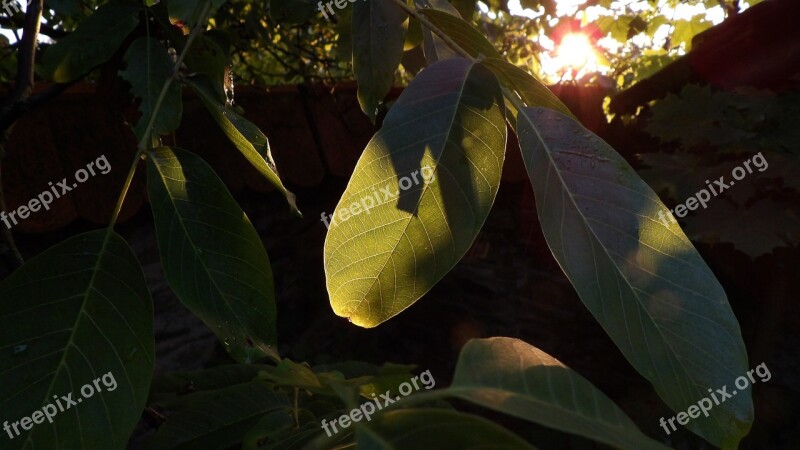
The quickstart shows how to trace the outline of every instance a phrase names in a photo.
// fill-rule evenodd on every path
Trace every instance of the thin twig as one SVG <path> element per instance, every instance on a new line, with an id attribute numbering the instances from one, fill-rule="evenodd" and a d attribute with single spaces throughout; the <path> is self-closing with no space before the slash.
<path id="1" fill-rule="evenodd" d="M 458 45 L 452 38 L 442 31 L 414 8 L 410 7 L 408 4 L 401 0 L 392 0 L 397 6 L 404 10 L 432 32 L 436 34 L 440 38 L 457 53 L 473 62 L 479 61 Z"/>
<path id="2" fill-rule="evenodd" d="M 109 224 L 106 240 L 107 241 L 111 234 L 121 211 L 123 205 L 137 168 L 138 164 L 140 158 L 151 144 L 151 139 L 152 129 L 159 111 L 173 82 L 177 80 L 180 74 L 180 69 L 194 40 L 204 31 L 211 7 L 211 0 L 207 0 L 196 26 L 191 32 L 182 51 L 177 60 L 170 76 L 166 81 L 160 93 L 154 106 L 148 123 L 138 144 L 136 153 L 119 197 Z"/>
<path id="3" fill-rule="evenodd" d="M 439 37 L 458 54 L 474 63 L 481 61 L 473 56 L 459 45 L 451 38 L 434 24 L 427 19 L 424 15 L 419 13 L 416 9 L 411 7 L 402 0 L 392 0 L 395 4 L 417 20 L 424 26 Z M 519 111 L 525 106 L 524 102 L 512 91 L 504 87 L 502 89 L 504 95 L 515 108 Z"/>
<path id="4" fill-rule="evenodd" d="M 28 97 L 32 91 L 34 86 L 34 67 L 37 43 L 43 7 L 43 0 L 35 0 L 29 5 L 26 11 L 23 32 L 20 42 L 20 47 L 18 59 L 18 67 L 15 86 L 13 91 L 9 100 L 12 104 L 18 102 Z"/>

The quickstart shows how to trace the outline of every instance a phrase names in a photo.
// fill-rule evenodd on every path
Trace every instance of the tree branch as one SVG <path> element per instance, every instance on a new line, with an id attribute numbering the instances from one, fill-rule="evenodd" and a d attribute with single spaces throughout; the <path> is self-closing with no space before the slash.
<path id="1" fill-rule="evenodd" d="M 2 178 L 2 160 L 5 154 L 5 143 L 8 130 L 18 116 L 10 120 L 15 114 L 21 115 L 17 107 L 30 97 L 34 87 L 34 67 L 38 37 L 43 7 L 43 0 L 34 0 L 29 3 L 26 11 L 22 37 L 20 41 L 17 71 L 15 86 L 0 113 L 0 206 L 5 210 L 5 205 Z M 4 245 L 0 249 L 0 254 L 13 265 L 12 270 L 22 265 L 24 261 L 14 242 L 10 229 L 3 230 Z"/>
<path id="2" fill-rule="evenodd" d="M 23 28 L 23 34 L 20 41 L 17 76 L 15 86 L 8 101 L 9 104 L 17 103 L 27 98 L 33 90 L 34 84 L 34 65 L 39 31 L 43 6 L 43 0 L 35 0 L 29 4 L 25 17 L 25 22 Z"/>

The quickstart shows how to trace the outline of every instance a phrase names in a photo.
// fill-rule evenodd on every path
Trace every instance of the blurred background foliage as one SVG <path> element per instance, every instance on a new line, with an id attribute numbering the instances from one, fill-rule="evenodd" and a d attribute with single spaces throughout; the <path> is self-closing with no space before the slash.
<path id="1" fill-rule="evenodd" d="M 623 89 L 648 76 L 691 49 L 692 38 L 709 27 L 748 8 L 761 0 L 449 0 L 461 15 L 476 25 L 510 61 L 530 71 L 547 83 L 574 81 L 583 84 L 599 84 L 610 89 Z M 263 85 L 292 84 L 314 81 L 333 82 L 352 79 L 350 56 L 350 3 L 326 19 L 319 10 L 319 3 L 312 0 L 232 0 L 225 3 L 212 20 L 212 26 L 229 34 L 233 50 L 233 71 L 237 82 Z M 103 1 L 89 0 L 56 0 L 45 2 L 42 32 L 44 45 L 70 32 Z M 0 80 L 9 81 L 15 66 L 15 35 L 23 20 L 23 12 L 0 18 L 5 37 L 1 40 Z M 403 73 L 419 71 L 419 45 L 422 39 L 418 24 L 410 23 L 406 46 L 407 55 L 399 71 L 398 83 L 409 80 Z M 558 50 L 563 38 L 576 33 L 586 36 L 591 46 L 577 60 L 564 61 Z M 436 7 L 445 0 L 416 0 L 421 4 Z"/>
<path id="2" fill-rule="evenodd" d="M 797 199 L 800 189 L 791 171 L 796 170 L 798 151 L 798 91 L 780 92 L 742 88 L 729 90 L 689 84 L 660 100 L 647 102 L 630 114 L 617 114 L 617 121 L 652 138 L 653 145 L 639 145 L 628 154 L 638 154 L 642 176 L 666 199 L 679 203 L 702 187 L 709 173 L 717 173 L 762 150 L 772 167 L 746 188 L 737 189 L 705 213 L 687 217 L 684 226 L 693 239 L 709 243 L 730 242 L 753 258 L 768 253 L 776 246 L 794 246 L 800 241 L 796 231 L 800 222 L 796 209 L 789 206 Z M 476 26 L 509 61 L 539 77 L 547 85 L 595 86 L 605 92 L 608 119 L 615 118 L 608 110 L 609 100 L 690 52 L 706 30 L 746 11 L 762 0 L 448 0 L 406 0 L 411 4 L 456 12 Z M 343 8 L 332 7 L 334 13 L 322 14 L 323 3 L 315 0 L 227 0 L 209 22 L 214 31 L 208 33 L 217 45 L 230 47 L 228 87 L 235 83 L 262 86 L 313 83 L 331 84 L 352 80 L 351 4 L 346 0 Z M 103 1 L 91 0 L 46 0 L 40 42 L 44 48 L 74 30 Z M 16 70 L 16 44 L 25 13 L 0 16 L 0 82 L 11 82 Z M 425 65 L 422 29 L 412 18 L 407 25 L 403 59 L 394 82 L 403 86 Z M 752 225 L 724 229 L 719 224 L 734 216 Z M 93 81 L 102 76 L 96 71 L 86 78 Z M 778 211 L 781 220 L 767 220 Z M 155 5 L 159 0 L 144 0 Z"/>

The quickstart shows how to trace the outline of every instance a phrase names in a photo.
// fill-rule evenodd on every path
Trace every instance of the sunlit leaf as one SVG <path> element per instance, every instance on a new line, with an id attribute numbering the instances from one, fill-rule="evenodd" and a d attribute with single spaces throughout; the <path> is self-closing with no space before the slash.
<path id="1" fill-rule="evenodd" d="M 249 220 L 212 169 L 198 156 L 179 149 L 158 148 L 148 154 L 148 187 L 165 277 L 180 300 L 209 326 L 222 341 L 230 354 L 239 361 L 249 363 L 268 355 L 275 357 L 276 329 L 276 310 L 274 298 L 274 286 L 270 264 L 262 242 Z"/>
<path id="2" fill-rule="evenodd" d="M 671 37 L 672 45 L 676 46 L 680 44 L 686 44 L 686 49 L 691 51 L 693 38 L 702 32 L 713 26 L 713 23 L 705 20 L 703 16 L 696 16 L 690 19 L 678 19 L 673 22 L 674 28 Z"/>
<path id="3" fill-rule="evenodd" d="M 463 59 L 449 59 L 435 64 L 422 71 L 404 91 L 387 116 L 381 130 L 373 137 L 358 162 L 353 175 L 336 209 L 325 244 L 325 265 L 328 293 L 335 312 L 360 326 L 373 327 L 396 315 L 419 299 L 455 265 L 470 247 L 487 216 L 498 189 L 505 153 L 506 132 L 500 87 L 495 77 L 486 68 Z"/>
<path id="4" fill-rule="evenodd" d="M 503 87 L 517 94 L 520 99 L 526 106 L 537 107 L 545 107 L 560 111 L 565 114 L 572 116 L 571 112 L 561 101 L 558 97 L 538 80 L 524 70 L 501 59 L 493 58 L 487 58 L 481 62 L 491 70 L 497 77 Z"/>
<path id="5" fill-rule="evenodd" d="M 391 1 L 358 1 L 352 4 L 352 26 L 353 70 L 358 86 L 358 99 L 362 109 L 374 123 L 378 105 L 385 98 L 392 86 L 395 72 L 402 57 L 407 14 Z"/>
<path id="6" fill-rule="evenodd" d="M 257 126 L 221 103 L 215 98 L 211 80 L 203 75 L 183 80 L 195 90 L 210 113 L 225 134 L 248 161 L 262 175 L 285 196 L 293 212 L 301 216 L 296 204 L 296 196 L 286 188 L 280 178 L 270 150 L 269 141 Z"/>
<path id="7" fill-rule="evenodd" d="M 154 362 L 153 307 L 142 270 L 130 247 L 119 235 L 112 233 L 106 238 L 106 229 L 71 237 L 29 261 L 0 284 L 0 405 L 5 420 L 19 420 L 51 405 L 52 422 L 45 420 L 10 440 L 3 432 L 2 449 L 57 449 L 100 448 L 114 450 L 124 449 L 145 405 Z M 79 403 L 61 411 L 55 406 L 65 395 Z M 86 384 L 94 388 L 94 383 L 99 383 L 99 391 L 85 398 L 81 392 Z M 94 381 L 105 377 L 106 382 Z"/>
<path id="8" fill-rule="evenodd" d="M 588 381 L 548 354 L 520 340 L 500 337 L 490 339 L 472 340 L 461 350 L 452 385 L 444 392 L 495 410 L 566 432 L 586 437 L 619 449 L 640 450 L 668 450 L 669 448 L 647 437 L 639 431 L 635 424 L 606 396 Z"/>
<path id="9" fill-rule="evenodd" d="M 556 0 L 520 0 L 520 5 L 524 8 L 529 8 L 538 11 L 541 7 L 545 13 L 555 17 L 556 9 Z"/>
<path id="10" fill-rule="evenodd" d="M 653 191 L 635 173 L 628 163 L 607 144 L 572 119 L 552 110 L 539 108 L 525 108 L 518 118 L 519 137 L 525 164 L 534 188 L 538 214 L 546 240 L 556 259 L 583 301 L 633 366 L 653 384 L 658 394 L 674 411 L 683 411 L 708 395 L 708 390 L 728 385 L 748 369 L 747 356 L 738 324 L 720 284 L 679 227 L 660 220 L 659 212 L 667 210 Z M 717 446 L 733 447 L 747 432 L 753 419 L 751 395 L 748 390 L 713 408 L 708 418 L 702 416 L 691 420 L 687 427 Z"/>

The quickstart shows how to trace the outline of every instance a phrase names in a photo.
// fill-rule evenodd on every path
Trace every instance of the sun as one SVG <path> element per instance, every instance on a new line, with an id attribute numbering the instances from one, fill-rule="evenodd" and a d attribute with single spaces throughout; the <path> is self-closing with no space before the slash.
<path id="1" fill-rule="evenodd" d="M 574 70 L 579 70 L 592 63 L 596 62 L 594 49 L 590 41 L 589 37 L 581 33 L 571 33 L 564 36 L 557 48 L 556 53 L 556 58 L 560 60 L 563 68 L 570 68 Z"/>
<path id="2" fill-rule="evenodd" d="M 563 35 L 553 51 L 548 55 L 542 59 L 542 69 L 549 76 L 564 80 L 574 80 L 598 68 L 598 60 L 596 50 L 593 45 L 590 36 L 584 33 L 578 32 L 572 32 Z"/>

